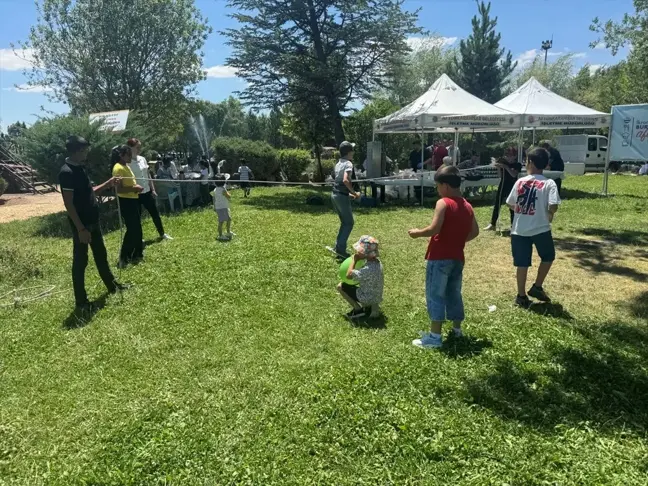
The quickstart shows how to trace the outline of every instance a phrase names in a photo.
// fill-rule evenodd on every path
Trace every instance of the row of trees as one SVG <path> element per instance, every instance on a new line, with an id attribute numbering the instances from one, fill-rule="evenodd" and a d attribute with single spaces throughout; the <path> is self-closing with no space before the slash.
<path id="1" fill-rule="evenodd" d="M 601 41 L 615 53 L 624 45 L 633 45 L 627 60 L 592 72 L 588 65 L 574 75 L 573 60 L 568 54 L 545 66 L 539 58 L 527 66 L 516 66 L 510 51 L 505 51 L 488 3 L 476 1 L 477 13 L 472 20 L 472 33 L 454 49 L 417 26 L 418 12 L 405 11 L 402 0 L 229 0 L 229 6 L 238 26 L 224 32 L 233 51 L 227 61 L 248 84 L 238 97 L 216 104 L 195 99 L 195 85 L 204 78 L 201 52 L 211 28 L 191 0 L 76 0 L 38 0 L 38 23 L 21 46 L 35 64 L 27 73 L 30 85 L 49 88 L 48 97 L 69 104 L 72 116 L 115 109 L 132 109 L 138 124 L 148 127 L 161 151 L 175 146 L 198 149 L 188 122 L 190 114 L 203 114 L 212 137 L 225 136 L 267 141 L 271 146 L 318 148 L 350 138 L 360 142 L 370 139 L 372 119 L 388 114 L 421 95 L 440 74 L 446 72 L 466 90 L 487 101 L 495 102 L 533 75 L 559 94 L 605 112 L 612 104 L 641 102 L 648 99 L 648 89 L 643 81 L 648 70 L 648 0 L 634 0 L 635 12 L 620 23 L 593 21 L 591 29 L 601 35 Z M 396 153 L 400 156 L 404 142 L 397 142 Z M 414 36 L 419 36 L 416 46 L 407 42 Z"/>

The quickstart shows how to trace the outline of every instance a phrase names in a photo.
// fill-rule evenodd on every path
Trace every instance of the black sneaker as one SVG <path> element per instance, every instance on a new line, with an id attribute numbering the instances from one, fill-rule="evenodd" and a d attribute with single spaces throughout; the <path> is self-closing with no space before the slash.
<path id="1" fill-rule="evenodd" d="M 531 306 L 531 302 L 527 295 L 523 296 L 517 296 L 515 302 L 515 306 L 522 308 L 527 309 Z"/>
<path id="2" fill-rule="evenodd" d="M 75 312 L 79 317 L 86 317 L 90 316 L 94 314 L 98 311 L 98 307 L 92 303 L 88 302 L 80 305 L 76 305 Z"/>
<path id="3" fill-rule="evenodd" d="M 353 310 L 346 314 L 345 317 L 350 320 L 353 320 L 361 318 L 366 316 L 365 310 L 364 309 L 361 309 L 357 310 Z"/>
<path id="4" fill-rule="evenodd" d="M 539 287 L 534 284 L 528 292 L 528 295 L 542 302 L 546 303 L 550 303 L 551 299 L 542 288 L 543 287 Z"/>

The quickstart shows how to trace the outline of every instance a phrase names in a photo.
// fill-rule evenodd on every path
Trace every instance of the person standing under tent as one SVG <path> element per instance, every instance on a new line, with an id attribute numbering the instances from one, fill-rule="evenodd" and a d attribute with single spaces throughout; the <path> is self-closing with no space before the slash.
<path id="1" fill-rule="evenodd" d="M 443 164 L 444 158 L 448 156 L 448 151 L 446 147 L 448 142 L 445 140 L 440 142 L 435 146 L 433 154 L 434 170 L 438 170 Z"/>
<path id="2" fill-rule="evenodd" d="M 500 178 L 490 224 L 484 229 L 488 231 L 495 231 L 497 222 L 499 218 L 501 205 L 504 204 L 514 185 L 522 168 L 521 164 L 517 160 L 517 149 L 512 147 L 507 150 L 505 158 L 494 160 L 494 164 L 498 169 L 498 174 Z M 513 224 L 514 215 L 514 211 L 510 209 L 510 216 L 511 224 Z"/>
<path id="3" fill-rule="evenodd" d="M 351 200 L 360 198 L 361 194 L 355 190 L 352 182 L 355 178 L 354 170 L 352 160 L 353 160 L 355 144 L 345 141 L 339 146 L 340 159 L 336 164 L 334 170 L 334 183 L 331 197 L 333 206 L 340 220 L 340 226 L 334 250 L 340 259 L 345 259 L 350 256 L 347 250 L 347 243 L 354 226 L 354 221 Z"/>
<path id="4" fill-rule="evenodd" d="M 548 169 L 552 171 L 564 172 L 564 162 L 559 151 L 551 145 L 548 141 L 544 141 L 541 145 L 549 154 L 549 165 Z M 558 177 L 555 181 L 558 190 L 559 196 L 561 192 L 562 183 L 562 179 Z"/>
<path id="5" fill-rule="evenodd" d="M 421 144 L 420 141 L 414 140 L 412 146 L 412 150 L 409 155 L 409 161 L 410 167 L 415 173 L 420 168 L 422 168 Z"/>
<path id="6" fill-rule="evenodd" d="M 247 165 L 246 161 L 242 159 L 240 162 L 241 165 L 238 169 L 240 183 L 240 187 L 244 190 L 244 197 L 249 197 L 251 189 L 250 188 L 250 181 L 254 176 L 251 170 Z"/>
<path id="7" fill-rule="evenodd" d="M 452 160 L 452 164 L 457 164 L 460 162 L 461 158 L 461 153 L 459 147 L 454 145 L 454 140 L 450 140 L 447 148 L 448 154 L 448 155 Z M 456 157 L 455 155 L 456 152 Z"/>
<path id="8" fill-rule="evenodd" d="M 112 174 L 120 180 L 117 191 L 121 216 L 123 218 L 126 229 L 120 253 L 119 267 L 123 268 L 130 263 L 136 263 L 143 258 L 143 249 L 140 205 L 138 196 L 144 188 L 138 184 L 131 168 L 132 152 L 128 145 L 113 147 L 111 156 Z"/>
<path id="9" fill-rule="evenodd" d="M 88 262 L 88 246 L 92 249 L 93 256 L 101 279 L 109 292 L 114 293 L 128 287 L 117 282 L 109 266 L 107 252 L 99 224 L 99 208 L 96 195 L 114 187 L 117 179 L 112 178 L 100 185 L 93 186 L 89 178 L 85 167 L 90 145 L 86 140 L 78 136 L 72 136 L 67 139 L 66 148 L 68 156 L 60 170 L 58 178 L 65 207 L 70 225 L 72 229 L 73 245 L 72 279 L 77 312 L 85 314 L 94 312 L 94 306 L 89 302 L 85 286 L 85 272 Z"/>
<path id="10" fill-rule="evenodd" d="M 149 169 L 148 162 L 144 157 L 140 155 L 142 146 L 141 141 L 135 138 L 131 138 L 127 141 L 127 145 L 131 148 L 132 156 L 132 160 L 130 167 L 136 178 L 137 184 L 143 188 L 138 197 L 140 208 L 144 207 L 150 215 L 158 232 L 160 240 L 173 240 L 167 233 L 166 235 L 155 201 L 157 194 L 155 188 Z"/>

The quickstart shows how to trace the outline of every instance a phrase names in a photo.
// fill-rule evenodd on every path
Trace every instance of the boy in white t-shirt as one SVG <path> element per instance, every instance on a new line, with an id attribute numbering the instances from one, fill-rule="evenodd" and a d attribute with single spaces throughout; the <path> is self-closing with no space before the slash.
<path id="1" fill-rule="evenodd" d="M 517 269 L 517 293 L 516 306 L 527 308 L 531 305 L 530 296 L 543 302 L 550 302 L 551 300 L 543 289 L 543 284 L 555 259 L 555 248 L 551 230 L 551 223 L 561 202 L 556 183 L 543 175 L 543 170 L 549 165 L 549 153 L 540 147 L 529 152 L 527 159 L 527 176 L 517 180 L 507 200 L 507 204 L 512 208 L 515 214 L 511 232 L 511 241 L 514 264 Z M 528 269 L 531 265 L 533 245 L 541 259 L 536 280 L 527 295 L 526 288 Z"/>
<path id="2" fill-rule="evenodd" d="M 218 230 L 219 235 L 217 239 L 220 241 L 228 241 L 232 239 L 231 227 L 230 194 L 227 190 L 224 177 L 220 176 L 215 182 L 216 186 L 213 193 L 214 209 L 217 214 L 219 223 Z M 226 224 L 227 233 L 223 236 L 223 225 Z"/>

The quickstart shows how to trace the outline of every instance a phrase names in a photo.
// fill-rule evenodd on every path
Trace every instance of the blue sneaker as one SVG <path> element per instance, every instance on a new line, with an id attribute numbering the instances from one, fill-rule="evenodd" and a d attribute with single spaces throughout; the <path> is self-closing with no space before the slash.
<path id="1" fill-rule="evenodd" d="M 422 333 L 421 338 L 413 340 L 412 343 L 415 346 L 426 349 L 436 349 L 442 347 L 442 337 L 439 335 L 433 335 L 430 333 Z"/>

